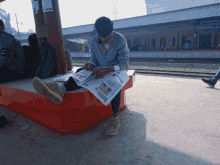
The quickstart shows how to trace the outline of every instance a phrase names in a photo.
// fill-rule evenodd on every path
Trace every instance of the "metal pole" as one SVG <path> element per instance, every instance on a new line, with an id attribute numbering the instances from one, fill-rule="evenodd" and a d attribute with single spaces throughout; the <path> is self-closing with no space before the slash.
<path id="1" fill-rule="evenodd" d="M 42 0 L 43 13 L 44 15 L 45 24 L 47 28 L 48 34 L 48 40 L 51 46 L 55 48 L 56 52 L 57 60 L 57 73 L 60 74 L 66 74 L 67 72 L 67 66 L 65 56 L 65 51 L 63 41 L 63 36 L 61 22 L 59 8 L 58 0 Z"/>
<path id="2" fill-rule="evenodd" d="M 16 21 L 18 30 L 19 40 L 20 42 L 20 36 L 18 24 L 17 20 L 17 16 L 15 12 Z"/>

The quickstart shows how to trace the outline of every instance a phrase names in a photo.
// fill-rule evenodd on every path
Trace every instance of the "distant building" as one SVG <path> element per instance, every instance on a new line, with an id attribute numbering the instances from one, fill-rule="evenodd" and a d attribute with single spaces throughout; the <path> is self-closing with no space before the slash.
<path id="1" fill-rule="evenodd" d="M 143 51 L 162 50 L 160 51 L 169 50 L 214 50 L 220 43 L 220 2 L 215 4 L 195 7 L 172 11 L 167 12 L 163 12 L 141 16 L 118 20 L 113 21 L 114 25 L 114 30 L 117 31 L 125 36 L 130 51 Z M 81 44 L 67 41 L 76 38 L 80 38 L 80 39 L 89 41 L 96 33 L 94 30 L 94 24 L 89 24 L 87 25 L 78 26 L 63 29 L 64 45 L 66 49 L 72 49 L 69 51 L 74 52 L 89 51 L 89 45 L 84 43 Z M 27 42 L 27 36 L 21 36 L 22 42 Z"/>
<path id="2" fill-rule="evenodd" d="M 154 1 L 145 0 L 147 12 L 147 14 L 152 14 L 164 12 L 179 10 L 184 9 L 195 7 L 207 5 L 216 3 L 216 0 L 208 0 L 210 1 L 204 0 L 152 0 Z"/>

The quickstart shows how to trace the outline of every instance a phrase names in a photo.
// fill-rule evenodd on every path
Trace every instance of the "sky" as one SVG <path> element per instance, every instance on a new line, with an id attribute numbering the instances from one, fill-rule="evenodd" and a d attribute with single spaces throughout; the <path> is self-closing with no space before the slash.
<path id="1" fill-rule="evenodd" d="M 61 21 L 62 27 L 64 28 L 83 25 L 89 24 L 93 24 L 98 17 L 104 16 L 108 17 L 112 20 L 114 20 L 114 14 L 112 14 L 113 10 L 113 1 L 117 2 L 118 12 L 118 19 L 120 19 L 138 16 L 145 15 L 147 14 L 146 9 L 145 0 L 58 0 L 59 4 Z M 17 31 L 17 27 L 15 14 L 16 12 L 19 25 L 19 32 L 28 32 L 31 28 L 35 33 L 35 25 L 33 11 L 32 4 L 31 0 L 7 0 L 0 4 L 0 8 L 4 9 L 8 13 L 10 13 L 11 17 L 11 24 Z M 126 1 L 126 7 L 123 5 Z M 21 4 L 26 4 L 22 6 Z"/>
<path id="2" fill-rule="evenodd" d="M 118 15 L 117 13 L 117 19 L 121 19 L 139 16 L 147 15 L 146 3 L 155 2 L 148 0 L 58 0 L 59 4 L 61 21 L 62 27 L 64 28 L 83 25 L 95 23 L 95 20 L 100 17 L 103 16 L 109 17 L 111 20 L 115 20 L 114 10 L 114 6 L 117 6 Z M 32 4 L 31 0 L 7 0 L 0 4 L 0 8 L 4 10 L 11 15 L 11 26 L 17 30 L 17 27 L 15 13 L 17 14 L 18 24 L 20 32 L 27 32 L 32 29 L 35 33 L 35 25 Z M 215 0 L 185 0 L 187 2 L 187 6 L 191 7 L 198 6 L 215 3 Z M 184 2 L 184 0 L 168 0 L 172 5 L 172 1 L 176 2 L 177 9 L 181 9 L 181 5 L 176 1 Z M 163 12 L 164 10 L 159 9 L 158 12 Z M 164 3 L 165 0 L 160 0 Z M 203 1 L 205 3 L 200 3 Z M 159 0 L 157 0 L 158 4 Z"/>

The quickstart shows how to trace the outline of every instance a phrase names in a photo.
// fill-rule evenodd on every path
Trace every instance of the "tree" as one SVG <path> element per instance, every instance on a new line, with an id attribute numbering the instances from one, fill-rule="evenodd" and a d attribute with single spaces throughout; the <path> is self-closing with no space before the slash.
<path id="1" fill-rule="evenodd" d="M 8 15 L 5 10 L 1 9 L 0 10 L 0 17 L 3 21 L 5 25 L 5 31 L 13 35 L 16 35 L 17 33 L 17 32 L 14 27 L 13 29 L 11 26 L 10 20 L 11 20 L 9 12 Z"/>

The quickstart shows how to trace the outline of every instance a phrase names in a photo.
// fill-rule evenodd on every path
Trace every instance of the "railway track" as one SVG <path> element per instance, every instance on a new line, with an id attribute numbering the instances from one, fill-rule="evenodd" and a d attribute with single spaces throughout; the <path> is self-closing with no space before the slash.
<path id="1" fill-rule="evenodd" d="M 156 75 L 168 75 L 173 76 L 188 77 L 203 78 L 201 77 L 206 78 L 212 78 L 215 74 L 208 73 L 194 72 L 189 72 L 175 71 L 159 70 L 147 70 L 139 69 L 135 69 L 135 73 L 151 74 Z"/>
<path id="2" fill-rule="evenodd" d="M 131 58 L 130 56 L 129 61 L 130 62 L 152 62 L 169 63 L 195 63 L 199 64 L 203 63 L 210 64 L 219 64 L 220 62 L 220 58 Z M 88 57 L 72 57 L 73 61 L 88 61 L 91 59 Z"/>
<path id="3" fill-rule="evenodd" d="M 176 71 L 160 70 L 156 70 L 140 69 L 135 69 L 135 73 L 149 74 L 152 75 L 161 75 L 174 76 L 187 77 L 204 78 L 212 78 L 215 74 L 210 73 L 194 72 L 190 72 Z M 75 65 L 74 63 L 74 66 L 81 67 L 83 67 L 83 63 L 82 65 Z"/>

